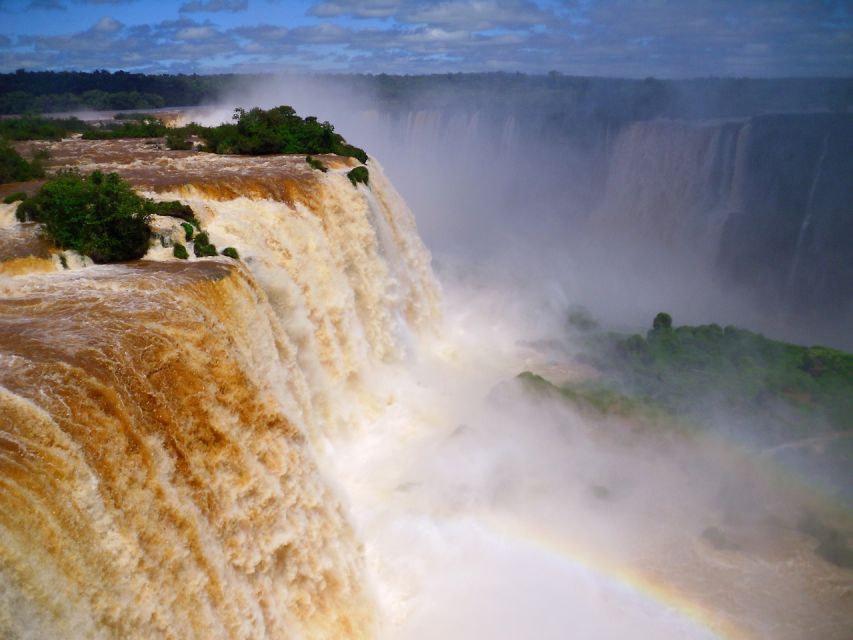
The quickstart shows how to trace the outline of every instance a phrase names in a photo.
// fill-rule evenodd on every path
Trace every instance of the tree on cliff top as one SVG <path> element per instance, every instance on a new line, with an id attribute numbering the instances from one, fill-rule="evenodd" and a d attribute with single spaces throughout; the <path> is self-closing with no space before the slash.
<path id="1" fill-rule="evenodd" d="M 316 117 L 310 116 L 302 119 L 291 106 L 280 106 L 267 110 L 256 108 L 247 111 L 241 108 L 236 109 L 233 118 L 237 123 L 204 129 L 201 134 L 206 143 L 206 150 L 222 154 L 259 155 L 282 154 L 306 154 L 311 155 L 328 153 L 357 158 L 363 163 L 367 161 L 367 155 L 363 150 L 348 144 L 329 122 L 319 122 Z"/>

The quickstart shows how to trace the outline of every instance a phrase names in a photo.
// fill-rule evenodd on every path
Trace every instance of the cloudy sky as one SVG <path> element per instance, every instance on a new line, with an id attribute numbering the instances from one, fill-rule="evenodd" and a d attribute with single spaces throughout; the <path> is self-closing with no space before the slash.
<path id="1" fill-rule="evenodd" d="M 853 76 L 853 0 L 191 0 L 168 2 L 153 0 L 0 0 L 0 70 L 29 69 L 120 69 L 153 72 L 195 72 L 291 70 L 418 73 L 497 70 L 636 77 L 751 76 Z"/>

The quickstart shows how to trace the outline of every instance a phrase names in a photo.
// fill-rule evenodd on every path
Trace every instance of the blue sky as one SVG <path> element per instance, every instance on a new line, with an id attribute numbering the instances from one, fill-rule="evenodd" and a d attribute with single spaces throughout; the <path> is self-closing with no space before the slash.
<path id="1" fill-rule="evenodd" d="M 539 73 L 555 70 L 569 74 L 641 77 L 752 76 L 853 76 L 853 0 L 188 0 L 172 2 L 145 0 L 0 0 L 0 70 L 29 69 L 123 69 L 149 72 L 336 71 L 414 73 L 505 70 Z"/>

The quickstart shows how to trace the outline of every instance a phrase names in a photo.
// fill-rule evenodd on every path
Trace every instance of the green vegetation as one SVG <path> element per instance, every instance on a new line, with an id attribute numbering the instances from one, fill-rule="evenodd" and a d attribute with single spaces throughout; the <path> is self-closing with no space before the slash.
<path id="1" fill-rule="evenodd" d="M 197 234 L 194 241 L 193 249 L 196 257 L 209 257 L 218 255 L 215 245 L 210 244 L 208 236 L 206 232 L 202 232 Z"/>
<path id="2" fill-rule="evenodd" d="M 362 183 L 368 186 L 369 180 L 369 173 L 367 167 L 360 166 L 353 169 L 347 173 L 347 176 L 354 187 L 359 183 Z"/>
<path id="3" fill-rule="evenodd" d="M 2 200 L 6 204 L 11 204 L 17 201 L 22 201 L 20 202 L 26 201 L 27 197 L 26 193 L 18 191 L 20 192 L 15 192 L 8 195 Z"/>
<path id="4" fill-rule="evenodd" d="M 158 119 L 142 114 L 132 114 L 139 117 L 121 118 L 106 124 L 96 125 L 74 118 L 54 119 L 28 115 L 22 117 L 0 119 L 0 138 L 11 140 L 58 140 L 79 132 L 84 139 L 145 138 L 165 136 L 170 130 Z"/>
<path id="5" fill-rule="evenodd" d="M 0 138 L 0 183 L 21 182 L 44 177 L 43 163 L 47 156 L 45 151 L 35 151 L 33 160 L 28 162 L 10 145 Z"/>
<path id="6" fill-rule="evenodd" d="M 310 155 L 306 156 L 306 162 L 314 169 L 325 173 L 329 170 L 324 163 Z"/>
<path id="7" fill-rule="evenodd" d="M 659 312 L 655 317 L 653 321 L 653 330 L 658 331 L 672 328 L 672 318 L 669 314 L 664 312 Z"/>
<path id="8" fill-rule="evenodd" d="M 678 422 L 670 413 L 650 399 L 631 395 L 597 382 L 582 383 L 557 386 L 540 376 L 526 370 L 516 377 L 531 393 L 562 398 L 583 409 L 602 415 L 626 418 L 630 418 L 644 425 L 654 425 L 658 427 L 674 427 Z"/>
<path id="9" fill-rule="evenodd" d="M 147 75 L 120 71 L 112 73 L 104 70 L 91 72 L 55 71 L 33 72 L 19 70 L 13 73 L 0 74 L 0 113 L 7 114 L 34 112 L 74 111 L 80 109 L 107 110 L 143 110 L 171 106 L 195 105 L 217 98 L 226 85 L 234 82 L 235 77 L 230 75 Z"/>
<path id="10" fill-rule="evenodd" d="M 89 140 L 97 140 L 131 138 L 154 138 L 166 136 L 170 130 L 159 120 L 154 118 L 142 120 L 129 120 L 123 121 L 117 126 L 91 127 L 84 132 L 82 138 Z"/>
<path id="11" fill-rule="evenodd" d="M 165 137 L 167 148 L 171 150 L 192 150 L 193 144 L 189 137 L 189 133 L 183 129 L 175 129 L 167 132 Z"/>
<path id="12" fill-rule="evenodd" d="M 191 222 L 195 222 L 194 212 L 190 206 L 177 201 L 153 201 L 150 205 L 150 213 L 158 215 L 174 217 Z"/>
<path id="13" fill-rule="evenodd" d="M 352 91 L 355 109 L 379 102 L 386 108 L 440 109 L 463 105 L 475 111 L 496 108 L 531 117 L 545 113 L 554 118 L 552 130 L 560 136 L 570 130 L 582 131 L 591 121 L 688 117 L 713 118 L 760 112 L 767 113 L 814 111 L 849 112 L 853 104 L 849 78 L 752 79 L 740 78 L 711 78 L 680 80 L 637 79 L 633 80 L 564 75 L 556 72 L 543 75 L 500 73 L 452 73 L 421 76 L 331 74 L 311 80 L 318 86 Z M 99 110 L 135 109 L 144 110 L 168 106 L 195 105 L 215 100 L 226 91 L 239 91 L 242 85 L 271 81 L 271 75 L 150 75 L 100 70 L 92 72 L 31 72 L 22 70 L 0 75 L 0 114 L 35 112 L 72 111 L 83 108 Z"/>
<path id="14" fill-rule="evenodd" d="M 81 133 L 84 139 L 95 140 L 130 138 L 164 138 L 168 148 L 174 150 L 191 150 L 194 146 L 189 136 L 200 136 L 204 142 L 203 150 L 219 154 L 258 155 L 281 154 L 307 154 L 306 160 L 313 168 L 325 172 L 327 167 L 311 154 L 335 154 L 346 157 L 354 157 L 364 164 L 368 158 L 366 151 L 348 144 L 329 122 L 318 122 L 316 117 L 301 118 L 289 105 L 266 110 L 255 108 L 250 110 L 236 109 L 233 117 L 236 122 L 213 127 L 204 127 L 196 123 L 177 128 L 169 128 L 158 119 L 145 114 L 127 114 L 113 122 L 90 124 L 75 119 L 55 120 L 30 116 L 0 120 L 0 137 L 17 140 L 28 139 L 60 139 L 74 133 Z"/>
<path id="15" fill-rule="evenodd" d="M 157 202 L 141 197 L 115 173 L 105 174 L 97 170 L 86 177 L 72 170 L 60 173 L 46 182 L 35 196 L 28 198 L 23 193 L 13 194 L 5 199 L 10 202 L 24 200 L 17 206 L 16 217 L 21 221 L 33 221 L 41 223 L 45 234 L 57 248 L 72 249 L 100 263 L 121 261 L 141 258 L 147 251 L 151 236 L 148 220 L 154 214 L 175 217 L 186 221 L 181 223 L 187 241 L 193 240 L 193 250 L 196 257 L 217 256 L 216 247 L 210 243 L 207 233 L 200 231 L 191 207 L 178 201 Z M 189 259 L 189 253 L 182 243 L 174 243 L 173 254 L 178 259 Z M 222 254 L 235 259 L 240 259 L 236 248 L 228 247 Z"/>
<path id="16" fill-rule="evenodd" d="M 114 123 L 93 124 L 74 118 L 54 119 L 28 115 L 17 118 L 0 119 L 0 138 L 11 140 L 58 140 L 79 132 L 84 139 L 152 138 L 165 136 L 179 130 L 170 130 L 159 120 L 145 114 L 128 114 L 124 117 L 118 114 Z"/>
<path id="17" fill-rule="evenodd" d="M 95 262 L 113 262 L 141 258 L 147 251 L 151 233 L 147 223 L 152 203 L 134 193 L 130 186 L 115 173 L 105 175 L 98 170 L 86 177 L 74 172 L 63 172 L 44 184 L 38 194 L 19 205 L 17 215 L 20 220 L 33 220 L 41 223 L 47 237 L 59 248 L 70 249 L 91 257 Z"/>
<path id="18" fill-rule="evenodd" d="M 173 247 L 173 256 L 179 259 L 185 260 L 189 258 L 189 255 L 186 248 L 183 244 L 179 243 L 175 243 Z"/>
<path id="19" fill-rule="evenodd" d="M 81 133 L 90 129 L 91 125 L 76 118 L 52 119 L 34 116 L 25 116 L 18 118 L 10 118 L 0 119 L 0 137 L 9 140 L 57 140 L 68 136 L 73 133 Z"/>
<path id="20" fill-rule="evenodd" d="M 340 134 L 335 133 L 333 125 L 327 122 L 320 122 L 314 117 L 300 118 L 291 106 L 281 106 L 266 110 L 255 108 L 248 111 L 240 108 L 236 109 L 233 118 L 236 124 L 224 124 L 217 127 L 203 128 L 200 133 L 206 144 L 205 150 L 220 154 L 262 155 L 277 154 L 320 154 L 329 153 L 356 158 L 363 162 L 367 162 L 367 155 L 363 150 L 348 144 Z"/>
<path id="21" fill-rule="evenodd" d="M 604 412 L 636 411 L 640 406 L 701 423 L 711 423 L 724 416 L 729 424 L 749 423 L 752 435 L 770 442 L 782 442 L 823 432 L 853 429 L 853 355 L 825 347 L 803 347 L 782 342 L 730 326 L 723 328 L 717 325 L 675 327 L 669 314 L 661 313 L 655 317 L 652 328 L 645 336 L 598 332 L 585 335 L 580 359 L 602 373 L 594 383 L 575 385 L 560 391 L 575 401 L 594 406 Z"/>

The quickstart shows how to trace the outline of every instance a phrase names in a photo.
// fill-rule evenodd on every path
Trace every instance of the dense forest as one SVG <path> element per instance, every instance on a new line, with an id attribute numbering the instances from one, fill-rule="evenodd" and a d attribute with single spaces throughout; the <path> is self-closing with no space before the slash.
<path id="1" fill-rule="evenodd" d="M 653 118 L 725 117 L 780 112 L 824 111 L 844 112 L 853 110 L 853 78 L 788 78 L 776 79 L 708 78 L 685 80 L 625 79 L 567 76 L 555 72 L 545 75 L 499 73 L 488 73 L 411 76 L 348 74 L 312 76 L 312 81 L 321 89 L 347 89 L 366 105 L 378 103 L 388 108 L 496 109 L 537 115 L 572 116 L 610 120 L 631 120 Z M 215 99 L 227 91 L 262 79 L 270 83 L 271 76 L 229 75 L 146 75 L 121 71 L 63 72 L 20 70 L 0 76 L 0 114 L 69 111 L 80 109 L 113 110 L 142 109 L 195 105 Z M 306 76 L 284 76 L 282 82 L 306 80 Z"/>
<path id="2" fill-rule="evenodd" d="M 192 106 L 214 98 L 235 79 L 233 75 L 148 75 L 121 71 L 67 72 L 42 71 L 34 72 L 19 70 L 13 73 L 0 74 L 0 114 L 11 114 L 31 112 L 44 113 L 85 109 L 104 110 L 150 109 L 174 106 Z"/>

